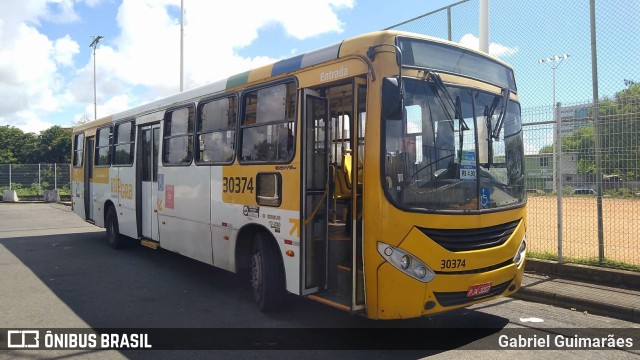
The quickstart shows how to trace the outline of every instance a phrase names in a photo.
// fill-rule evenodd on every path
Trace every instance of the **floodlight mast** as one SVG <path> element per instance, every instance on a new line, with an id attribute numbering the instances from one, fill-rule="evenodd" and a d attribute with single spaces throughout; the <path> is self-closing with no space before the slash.
<path id="1" fill-rule="evenodd" d="M 93 40 L 89 46 L 93 48 L 93 74 L 94 96 L 94 120 L 98 119 L 97 118 L 97 106 L 96 85 L 96 49 L 98 42 L 104 38 L 105 37 L 98 35 L 100 36 L 98 36 L 93 35 Z"/>

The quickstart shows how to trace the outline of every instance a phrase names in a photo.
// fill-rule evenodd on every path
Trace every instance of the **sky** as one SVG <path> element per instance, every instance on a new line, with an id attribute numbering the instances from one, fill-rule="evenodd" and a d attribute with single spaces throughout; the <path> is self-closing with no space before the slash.
<path id="1" fill-rule="evenodd" d="M 104 36 L 95 50 L 97 117 L 102 117 L 179 92 L 180 0 L 0 0 L 0 125 L 11 125 L 28 132 L 39 132 L 54 125 L 69 127 L 83 119 L 94 120 L 94 96 L 92 36 Z M 231 1 L 183 0 L 185 17 L 184 36 L 184 88 L 188 89 L 263 65 L 339 42 L 345 38 L 384 28 L 451 4 L 453 0 L 404 0 L 400 3 L 387 0 L 318 0 L 310 1 L 288 0 L 239 0 Z M 522 103 L 552 103 L 549 92 L 550 70 L 536 63 L 536 58 L 570 50 L 576 32 L 588 33 L 588 7 L 581 6 L 581 28 L 569 26 L 556 32 L 563 45 L 555 46 L 522 35 L 529 31 L 549 40 L 549 35 L 531 28 L 537 24 L 558 21 L 541 12 L 536 2 L 518 1 L 521 10 L 502 7 L 505 0 L 491 0 L 491 38 L 490 53 L 515 66 L 519 84 L 545 79 L 541 88 L 530 87 L 533 91 L 523 91 Z M 453 40 L 477 49 L 477 5 L 456 6 Z M 588 44 L 586 53 L 570 58 L 558 71 L 559 96 L 575 76 L 564 68 L 579 67 L 590 74 Z M 437 25 L 438 30 L 427 34 L 446 37 L 445 26 Z M 587 91 L 576 96 L 581 100 L 590 97 Z M 583 88 L 588 90 L 590 79 L 585 79 Z M 638 5 L 624 12 L 634 14 Z M 639 51 L 637 45 L 624 51 Z M 637 13 L 628 23 L 636 23 Z M 444 17 L 446 11 L 433 17 Z M 620 77 L 629 75 L 621 71 Z"/>
<path id="2" fill-rule="evenodd" d="M 0 125 L 11 125 L 28 132 L 39 132 L 54 125 L 69 127 L 83 118 L 94 119 L 92 36 L 104 36 L 96 48 L 96 89 L 98 118 L 178 92 L 179 88 L 180 0 L 0 0 Z M 449 5 L 447 0 L 418 1 L 407 0 L 401 10 L 388 0 L 316 0 L 309 2 L 290 0 L 255 1 L 251 0 L 223 1 L 183 0 L 185 13 L 184 40 L 184 85 L 186 89 L 224 78 L 249 69 L 338 42 L 345 38 L 386 27 L 423 13 Z"/>

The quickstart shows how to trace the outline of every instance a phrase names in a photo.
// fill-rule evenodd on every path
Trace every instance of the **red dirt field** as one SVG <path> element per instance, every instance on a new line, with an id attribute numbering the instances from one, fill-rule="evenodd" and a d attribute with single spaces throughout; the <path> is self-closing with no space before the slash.
<path id="1" fill-rule="evenodd" d="M 635 265 L 640 265 L 640 200 L 634 199 L 623 199 L 603 198 L 602 209 L 603 216 L 604 252 L 606 259 L 613 260 Z M 568 196 L 562 198 L 562 220 L 563 228 L 562 232 L 563 256 L 584 259 L 598 259 L 598 232 L 597 201 L 595 197 L 589 196 Z M 528 199 L 528 214 L 527 235 L 529 251 L 538 252 L 549 252 L 557 254 L 558 246 L 557 198 L 553 196 L 540 196 L 530 195 Z"/>

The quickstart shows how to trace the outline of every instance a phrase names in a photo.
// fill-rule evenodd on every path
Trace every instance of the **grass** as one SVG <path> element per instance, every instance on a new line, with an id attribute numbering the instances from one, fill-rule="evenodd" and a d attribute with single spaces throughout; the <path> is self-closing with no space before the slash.
<path id="1" fill-rule="evenodd" d="M 563 257 L 563 262 L 567 263 L 578 264 L 582 265 L 603 267 L 612 268 L 623 270 L 633 271 L 640 272 L 640 266 L 619 261 L 613 260 L 605 259 L 601 262 L 597 259 L 591 258 L 587 259 L 581 258 Z M 543 260 L 559 261 L 557 254 L 550 252 L 546 251 L 544 252 L 527 252 L 528 257 Z"/>
<path id="2" fill-rule="evenodd" d="M 15 190 L 18 197 L 33 197 L 44 196 L 44 190 L 49 190 L 42 186 L 38 188 L 37 183 L 29 187 L 23 187 L 18 184 L 12 184 L 12 189 L 10 190 Z M 63 196 L 68 195 L 72 194 L 68 186 L 64 186 L 66 187 L 58 188 L 59 195 Z M 4 192 L 5 190 L 9 190 L 8 186 L 0 187 L 0 197 Z"/>

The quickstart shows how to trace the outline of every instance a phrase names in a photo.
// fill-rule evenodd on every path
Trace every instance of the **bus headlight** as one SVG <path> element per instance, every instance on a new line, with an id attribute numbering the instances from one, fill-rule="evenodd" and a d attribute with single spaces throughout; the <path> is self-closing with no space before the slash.
<path id="1" fill-rule="evenodd" d="M 435 273 L 422 261 L 418 258 L 407 252 L 401 249 L 382 242 L 378 242 L 377 247 L 378 251 L 383 258 L 392 265 L 399 270 L 417 280 L 421 282 L 426 283 L 430 281 L 435 277 Z"/>
<path id="2" fill-rule="evenodd" d="M 407 255 L 403 255 L 400 261 L 400 265 L 404 271 L 405 270 L 408 269 L 411 263 L 411 260 L 409 256 Z"/>
<path id="3" fill-rule="evenodd" d="M 523 238 L 514 258 L 513 259 L 514 263 L 519 267 L 522 263 L 525 258 L 526 254 L 526 234 Z"/>

